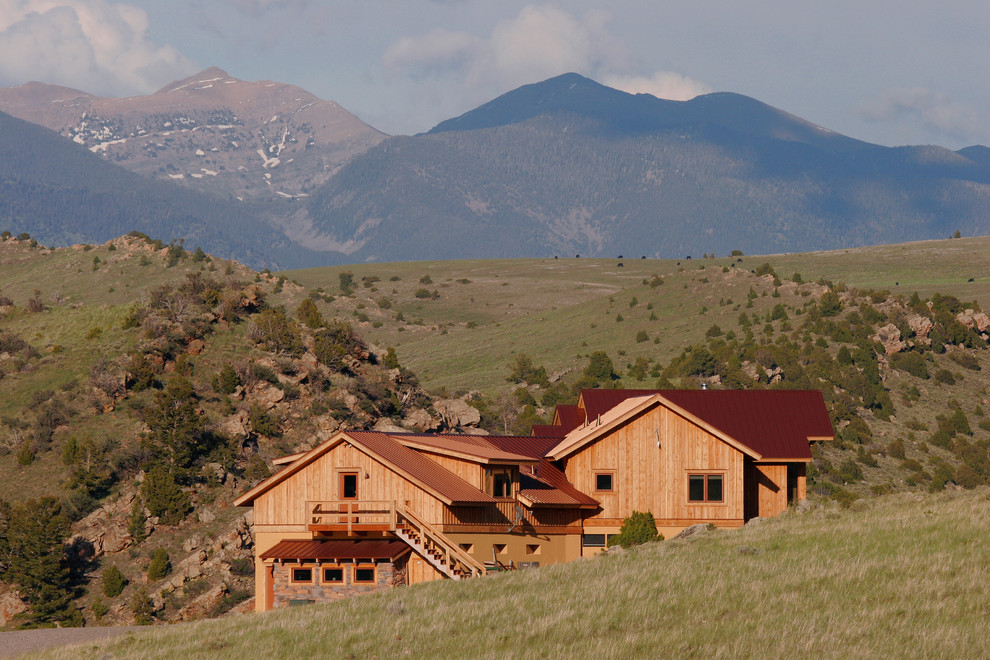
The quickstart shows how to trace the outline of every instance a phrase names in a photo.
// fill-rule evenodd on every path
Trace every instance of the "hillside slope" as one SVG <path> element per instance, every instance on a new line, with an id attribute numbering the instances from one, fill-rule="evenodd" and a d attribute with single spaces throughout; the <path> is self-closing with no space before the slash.
<path id="1" fill-rule="evenodd" d="M 344 427 L 423 430 L 447 428 L 416 381 L 388 352 L 366 344 L 346 322 L 321 315 L 315 303 L 324 300 L 281 278 L 139 236 L 123 236 L 100 246 L 84 245 L 50 250 L 27 239 L 0 237 L 0 473 L 0 626 L 26 624 L 122 624 L 153 617 L 159 621 L 189 620 L 223 613 L 250 595 L 252 536 L 247 513 L 229 505 L 236 496 L 270 473 L 272 458 L 310 447 Z M 148 577 L 157 550 L 170 556 L 171 570 Z M 105 590 L 115 569 L 128 581 L 120 593 Z M 16 556 L 51 556 L 50 564 L 25 567 Z M 44 511 L 53 528 L 37 529 L 37 511 Z"/>
<path id="2" fill-rule="evenodd" d="M 983 489 L 973 492 L 879 498 L 850 512 L 823 507 L 734 531 L 714 532 L 679 541 L 665 541 L 584 561 L 467 581 L 424 584 L 326 605 L 314 605 L 190 626 L 171 627 L 87 646 L 86 653 L 119 657 L 237 658 L 252 655 L 306 657 L 324 655 L 329 647 L 343 657 L 465 657 L 619 658 L 679 656 L 751 658 L 784 657 L 798 653 L 821 658 L 867 657 L 939 657 L 949 649 L 953 655 L 982 655 L 990 628 L 985 613 L 990 606 L 987 590 L 977 587 L 988 579 L 989 554 L 983 541 L 990 532 L 990 493 Z M 48 658 L 77 658 L 79 647 L 39 655 Z"/>

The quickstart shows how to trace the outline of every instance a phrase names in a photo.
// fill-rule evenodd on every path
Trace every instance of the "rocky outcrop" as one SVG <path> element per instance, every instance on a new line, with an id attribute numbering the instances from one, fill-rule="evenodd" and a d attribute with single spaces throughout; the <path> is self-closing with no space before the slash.
<path id="1" fill-rule="evenodd" d="M 931 319 L 925 316 L 917 315 L 908 317 L 907 322 L 915 336 L 916 341 L 926 345 L 930 345 L 931 341 L 929 336 L 934 324 Z"/>
<path id="2" fill-rule="evenodd" d="M 479 411 L 461 399 L 442 399 L 434 402 L 434 408 L 441 417 L 443 423 L 443 427 L 450 430 L 461 429 L 465 427 L 475 427 L 479 424 L 481 419 Z"/>
<path id="3" fill-rule="evenodd" d="M 77 540 L 90 544 L 92 556 L 98 557 L 106 553 L 119 552 L 133 544 L 133 538 L 128 530 L 128 519 L 136 497 L 136 493 L 128 493 L 110 501 L 84 518 L 75 525 L 76 532 L 69 542 L 70 546 L 76 544 Z"/>
<path id="4" fill-rule="evenodd" d="M 979 333 L 983 334 L 990 330 L 990 318 L 984 312 L 977 312 L 972 309 L 967 309 L 957 315 L 957 320 L 969 329 L 974 329 Z"/>
<path id="5" fill-rule="evenodd" d="M 876 334 L 871 339 L 882 344 L 886 355 L 892 355 L 905 349 L 907 346 L 906 342 L 902 340 L 900 331 L 895 324 L 889 324 L 878 329 Z"/>
<path id="6" fill-rule="evenodd" d="M 0 584 L 0 627 L 4 626 L 12 620 L 17 615 L 27 611 L 28 607 L 26 603 L 22 600 L 16 590 L 12 587 L 8 585 Z"/>

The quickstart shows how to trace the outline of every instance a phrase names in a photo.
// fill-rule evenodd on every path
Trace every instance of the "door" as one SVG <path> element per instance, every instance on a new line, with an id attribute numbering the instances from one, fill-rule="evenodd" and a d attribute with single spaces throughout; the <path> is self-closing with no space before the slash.
<path id="1" fill-rule="evenodd" d="M 342 512 L 351 513 L 356 510 L 358 497 L 358 472 L 339 472 L 339 499 L 343 501 L 340 510 Z M 359 521 L 356 516 L 341 516 L 341 522 L 350 522 L 355 523 Z"/>

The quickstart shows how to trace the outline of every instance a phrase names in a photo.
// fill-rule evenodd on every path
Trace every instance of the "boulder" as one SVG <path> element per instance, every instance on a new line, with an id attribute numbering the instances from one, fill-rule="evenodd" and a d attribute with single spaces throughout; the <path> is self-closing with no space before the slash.
<path id="1" fill-rule="evenodd" d="M 246 436 L 248 433 L 248 412 L 243 410 L 238 410 L 233 414 L 221 420 L 217 426 L 220 431 L 234 438 Z"/>
<path id="2" fill-rule="evenodd" d="M 441 426 L 441 421 L 433 417 L 425 410 L 421 408 L 414 408 L 406 413 L 406 414 L 401 424 L 407 428 L 422 432 L 432 431 L 437 429 Z"/>
<path id="3" fill-rule="evenodd" d="M 407 429 L 397 425 L 387 418 L 380 418 L 374 425 L 372 430 L 385 433 L 400 433 L 407 432 Z"/>
<path id="4" fill-rule="evenodd" d="M 876 334 L 871 338 L 881 343 L 884 347 L 886 355 L 892 355 L 904 350 L 907 346 L 906 342 L 902 341 L 900 331 L 895 324 L 889 324 L 878 329 Z"/>
<path id="5" fill-rule="evenodd" d="M 201 354 L 205 348 L 205 342 L 201 339 L 197 338 L 190 341 L 187 345 L 186 349 L 186 353 L 193 356 L 196 356 Z"/>
<path id="6" fill-rule="evenodd" d="M 984 312 L 976 312 L 972 309 L 967 309 L 957 315 L 957 320 L 969 329 L 976 329 L 978 333 L 983 333 L 990 329 L 990 318 Z"/>
<path id="7" fill-rule="evenodd" d="M 28 606 L 20 597 L 18 593 L 13 587 L 4 584 L 0 584 L 0 627 L 4 626 L 12 620 L 15 616 L 28 610 Z"/>
<path id="8" fill-rule="evenodd" d="M 442 399 L 434 402 L 434 408 L 443 421 L 444 427 L 451 429 L 455 429 L 465 427 L 476 427 L 480 422 L 480 412 L 461 399 Z"/>
<path id="9" fill-rule="evenodd" d="M 683 539 L 695 536 L 706 534 L 716 529 L 715 526 L 709 523 L 710 524 L 697 524 L 689 526 L 673 537 L 671 540 Z"/>
<path id="10" fill-rule="evenodd" d="M 253 394 L 253 399 L 267 410 L 271 410 L 278 403 L 285 399 L 285 394 L 283 390 L 269 383 L 265 382 L 258 385 Z"/>
<path id="11" fill-rule="evenodd" d="M 907 322 L 912 331 L 915 335 L 917 340 L 927 345 L 931 343 L 929 336 L 933 326 L 932 320 L 926 316 L 916 315 L 908 317 Z"/>

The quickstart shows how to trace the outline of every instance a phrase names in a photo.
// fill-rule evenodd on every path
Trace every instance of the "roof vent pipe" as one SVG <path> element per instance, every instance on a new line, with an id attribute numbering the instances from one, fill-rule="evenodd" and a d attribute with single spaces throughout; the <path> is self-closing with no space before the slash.
<path id="1" fill-rule="evenodd" d="M 707 383 L 703 382 L 702 384 L 701 382 L 701 389 L 703 390 L 707 390 Z"/>

